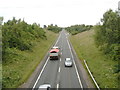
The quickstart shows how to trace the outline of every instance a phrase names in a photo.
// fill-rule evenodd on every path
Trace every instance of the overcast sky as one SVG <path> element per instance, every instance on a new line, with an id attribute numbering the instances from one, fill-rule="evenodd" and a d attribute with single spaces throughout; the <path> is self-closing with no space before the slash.
<path id="1" fill-rule="evenodd" d="M 14 16 L 17 19 L 21 18 L 21 19 L 25 18 L 24 19 L 27 23 L 31 24 L 35 22 L 40 24 L 41 26 L 45 25 L 56 24 L 59 26 L 64 27 L 72 25 L 79 24 L 94 25 L 99 22 L 102 17 L 104 13 L 105 12 L 111 8 L 113 10 L 117 10 L 118 6 L 118 4 L 119 0 L 0 0 L 0 16 L 3 16 L 4 18 L 4 22 L 5 22 L 12 19 Z"/>

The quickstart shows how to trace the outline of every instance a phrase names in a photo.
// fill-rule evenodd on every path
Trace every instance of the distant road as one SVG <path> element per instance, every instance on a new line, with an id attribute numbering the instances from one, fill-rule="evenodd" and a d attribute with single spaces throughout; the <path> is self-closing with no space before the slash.
<path id="1" fill-rule="evenodd" d="M 81 74 L 80 71 L 78 71 L 79 68 L 77 66 L 75 62 L 74 54 L 73 54 L 70 44 L 68 40 L 68 36 L 69 34 L 64 30 L 63 29 L 60 33 L 60 34 L 55 44 L 55 45 L 60 47 L 61 51 L 61 56 L 59 60 L 49 60 L 49 57 L 47 57 L 47 59 L 45 63 L 42 68 L 42 69 L 39 74 L 35 81 L 34 85 L 33 83 L 33 88 L 38 88 L 40 85 L 48 83 L 53 87 L 51 88 L 87 88 L 87 85 L 83 78 L 82 72 Z M 73 67 L 65 67 L 64 62 L 66 57 L 70 57 L 73 61 Z"/>

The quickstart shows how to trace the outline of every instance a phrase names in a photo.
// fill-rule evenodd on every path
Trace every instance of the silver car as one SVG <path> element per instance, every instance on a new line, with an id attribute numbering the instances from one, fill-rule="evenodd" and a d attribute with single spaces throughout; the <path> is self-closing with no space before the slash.
<path id="1" fill-rule="evenodd" d="M 44 85 L 40 85 L 38 89 L 39 90 L 50 90 L 51 86 L 50 84 L 42 84 Z"/>
<path id="2" fill-rule="evenodd" d="M 73 63 L 71 59 L 65 59 L 65 67 L 72 67 Z"/>

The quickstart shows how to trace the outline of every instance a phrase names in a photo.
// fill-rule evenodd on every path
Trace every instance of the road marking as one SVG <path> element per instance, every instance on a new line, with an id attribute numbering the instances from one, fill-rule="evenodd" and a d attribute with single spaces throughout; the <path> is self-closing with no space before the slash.
<path id="1" fill-rule="evenodd" d="M 60 57 L 60 61 L 61 63 L 61 59 Z"/>
<path id="2" fill-rule="evenodd" d="M 33 90 L 34 90 L 35 87 L 38 82 L 38 81 L 40 78 L 48 62 L 49 58 L 50 57 L 48 57 L 40 73 L 32 89 Z M 57 45 L 59 38 L 60 40 L 61 33 L 60 34 L 55 44 L 56 47 L 56 43 Z"/>
<path id="3" fill-rule="evenodd" d="M 55 47 L 58 42 L 61 36 L 61 32 L 60 34 L 57 41 L 56 40 Z"/>
<path id="4" fill-rule="evenodd" d="M 62 51 L 61 54 L 62 56 Z"/>
<path id="5" fill-rule="evenodd" d="M 38 82 L 38 81 L 40 78 L 46 66 L 49 59 L 49 58 L 48 56 L 47 60 L 44 65 L 36 81 L 34 85 L 32 90 L 33 90 Z"/>
<path id="6" fill-rule="evenodd" d="M 57 90 L 58 90 L 59 86 L 59 84 L 57 84 Z"/>
<path id="7" fill-rule="evenodd" d="M 67 41 L 71 54 L 73 60 L 74 66 L 75 64 L 75 69 L 77 74 L 78 80 L 81 87 L 83 90 L 83 87 L 79 74 L 75 63 L 71 49 L 70 45 L 68 41 L 68 38 Z"/>
<path id="8" fill-rule="evenodd" d="M 60 66 L 58 71 L 59 73 L 61 69 Z"/>

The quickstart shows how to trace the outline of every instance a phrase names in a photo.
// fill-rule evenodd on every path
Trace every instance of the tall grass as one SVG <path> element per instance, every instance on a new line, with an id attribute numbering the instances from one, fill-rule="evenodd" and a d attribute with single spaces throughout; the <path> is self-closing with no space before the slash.
<path id="1" fill-rule="evenodd" d="M 57 36 L 58 35 L 54 33 L 49 31 L 46 31 L 47 40 L 43 40 L 41 39 L 33 41 L 33 42 L 35 45 L 35 47 L 30 51 L 21 51 L 17 49 L 11 49 L 9 51 L 11 50 L 11 54 L 8 55 L 10 56 L 6 59 L 8 59 L 6 63 L 3 63 L 3 87 L 6 88 L 15 88 L 17 87 L 26 81 L 37 66 L 41 61 L 47 52 L 48 50 L 55 40 Z"/>
<path id="2" fill-rule="evenodd" d="M 75 50 L 79 58 L 82 62 L 82 64 L 84 59 L 86 60 L 91 71 L 96 80 L 100 87 L 101 88 L 118 88 L 118 74 L 116 73 L 114 73 L 114 66 L 119 63 L 116 61 L 111 60 L 111 59 L 106 56 L 100 51 L 99 52 L 98 48 L 96 48 L 94 41 L 94 30 L 89 30 L 91 31 L 86 31 L 76 35 L 70 37 L 71 43 L 72 43 Z"/>

